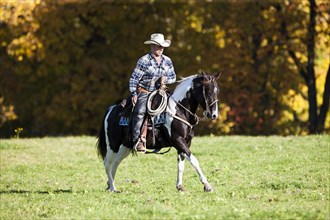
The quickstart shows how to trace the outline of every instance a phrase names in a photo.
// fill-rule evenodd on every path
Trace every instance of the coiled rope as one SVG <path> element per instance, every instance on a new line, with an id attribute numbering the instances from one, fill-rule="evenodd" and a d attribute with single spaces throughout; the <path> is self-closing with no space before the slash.
<path id="1" fill-rule="evenodd" d="M 165 111 L 167 104 L 168 98 L 166 93 L 165 90 L 161 89 L 158 89 L 149 94 L 149 96 L 147 100 L 147 108 L 148 114 L 152 117 L 160 114 Z M 161 95 L 162 97 L 161 102 L 157 108 L 156 109 L 152 109 L 152 107 L 151 107 L 153 99 L 157 94 Z"/>

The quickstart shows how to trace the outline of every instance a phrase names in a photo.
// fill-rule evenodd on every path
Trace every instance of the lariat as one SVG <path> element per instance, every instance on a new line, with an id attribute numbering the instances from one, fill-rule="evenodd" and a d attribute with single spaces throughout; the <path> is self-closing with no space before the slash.
<path id="1" fill-rule="evenodd" d="M 159 89 L 154 91 L 148 96 L 147 105 L 147 111 L 150 116 L 153 117 L 158 115 L 165 111 L 167 104 L 168 98 L 166 93 L 165 90 L 161 89 Z M 161 102 L 159 105 L 156 109 L 152 109 L 152 107 L 151 107 L 154 96 L 156 96 L 158 94 L 162 97 Z"/>

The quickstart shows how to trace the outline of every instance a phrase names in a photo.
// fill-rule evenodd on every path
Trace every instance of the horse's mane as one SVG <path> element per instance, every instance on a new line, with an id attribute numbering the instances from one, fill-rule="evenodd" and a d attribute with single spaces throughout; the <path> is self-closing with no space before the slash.
<path id="1" fill-rule="evenodd" d="M 196 78 L 197 76 L 197 74 L 194 74 L 196 75 L 192 75 L 187 77 L 181 77 L 180 75 L 180 80 L 175 81 L 179 84 L 182 83 L 182 82 L 187 80 Z"/>
<path id="2" fill-rule="evenodd" d="M 197 77 L 197 73 L 196 75 L 192 75 L 184 78 L 180 77 L 181 79 L 177 81 L 176 80 L 177 85 L 173 93 L 172 97 L 177 100 L 179 100 L 183 99 L 186 93 L 192 86 L 191 82 Z"/>

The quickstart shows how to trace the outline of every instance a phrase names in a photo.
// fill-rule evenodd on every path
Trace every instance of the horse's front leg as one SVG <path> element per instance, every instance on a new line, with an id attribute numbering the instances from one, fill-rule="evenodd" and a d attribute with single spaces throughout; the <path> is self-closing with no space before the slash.
<path id="1" fill-rule="evenodd" d="M 187 154 L 184 154 L 184 155 L 187 159 L 190 162 L 197 172 L 199 176 L 200 180 L 203 184 L 204 186 L 204 190 L 205 192 L 209 192 L 213 191 L 212 186 L 208 183 L 207 179 L 204 175 L 201 169 L 198 161 L 196 157 L 192 154 L 191 153 L 189 157 Z"/>
<path id="2" fill-rule="evenodd" d="M 182 191 L 184 191 L 183 184 L 183 178 L 184 168 L 185 160 L 184 162 L 185 157 L 183 155 L 179 154 L 178 157 L 178 164 L 177 168 L 178 166 L 177 181 L 176 186 L 177 190 Z"/>

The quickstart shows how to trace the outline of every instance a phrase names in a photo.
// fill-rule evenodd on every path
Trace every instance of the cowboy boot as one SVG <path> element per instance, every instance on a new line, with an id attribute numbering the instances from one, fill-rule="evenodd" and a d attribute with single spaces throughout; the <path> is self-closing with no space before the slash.
<path id="1" fill-rule="evenodd" d="M 146 140 L 147 132 L 148 122 L 148 118 L 146 117 L 143 123 L 142 129 L 141 130 L 141 134 L 139 140 L 139 142 L 136 148 L 137 151 L 143 153 L 147 152 L 146 151 Z"/>
<path id="2" fill-rule="evenodd" d="M 145 153 L 146 152 L 145 143 L 145 139 L 144 141 L 141 137 L 138 142 L 136 147 L 136 151 L 140 153 Z"/>

